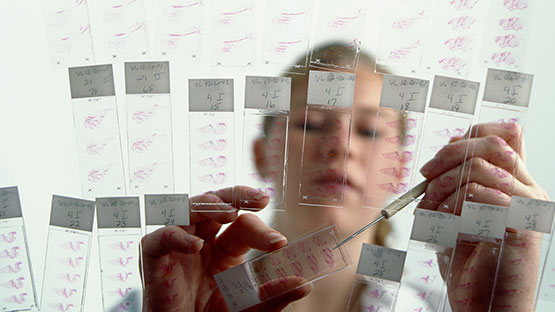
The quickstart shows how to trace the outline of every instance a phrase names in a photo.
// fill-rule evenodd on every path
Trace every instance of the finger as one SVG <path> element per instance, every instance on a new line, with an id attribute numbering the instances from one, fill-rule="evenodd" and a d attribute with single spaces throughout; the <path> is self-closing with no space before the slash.
<path id="1" fill-rule="evenodd" d="M 451 138 L 450 137 L 449 143 L 453 143 L 461 140 L 465 138 L 466 137 L 459 136 L 455 136 Z"/>
<path id="2" fill-rule="evenodd" d="M 457 215 L 461 215 L 462 207 L 466 194 L 466 200 L 486 204 L 507 207 L 509 208 L 511 197 L 495 189 L 489 188 L 474 182 L 461 185 L 460 191 L 451 193 L 441 201 L 435 201 L 425 200 L 421 208 L 426 209 L 435 210 L 446 213 L 454 213 Z"/>
<path id="3" fill-rule="evenodd" d="M 294 276 L 289 276 L 278 282 L 268 282 L 260 287 L 260 296 L 263 301 L 262 303 L 244 311 L 252 312 L 261 311 L 277 311 L 281 311 L 287 307 L 291 303 L 301 299 L 309 294 L 313 288 L 312 284 L 307 284 L 307 280 Z"/>
<path id="4" fill-rule="evenodd" d="M 534 292 L 530 290 L 529 285 L 535 285 L 539 271 L 540 266 L 536 264 L 540 257 L 540 253 L 542 241 L 542 234 L 532 231 L 507 228 L 505 235 L 505 240 L 503 245 L 503 249 L 494 297 L 494 306 L 501 306 L 510 305 L 517 311 L 531 311 L 534 304 Z M 526 271 L 522 271 L 522 267 L 526 267 Z"/>
<path id="5" fill-rule="evenodd" d="M 533 195 L 529 188 L 516 179 L 507 171 L 488 162 L 482 158 L 476 157 L 468 160 L 464 166 L 458 166 L 448 171 L 433 179 L 429 182 L 426 190 L 427 200 L 432 200 L 437 202 L 441 202 L 449 195 L 457 190 L 460 184 L 475 182 L 483 186 L 487 189 L 496 190 L 491 192 L 491 196 L 499 196 L 500 191 L 509 196 L 514 195 L 524 197 L 528 197 Z"/>
<path id="6" fill-rule="evenodd" d="M 457 241 L 453 264 L 453 276 L 449 289 L 450 295 L 449 295 L 452 306 L 457 308 L 457 311 L 467 311 L 471 303 L 473 310 L 482 311 L 488 310 L 491 295 L 494 284 L 494 279 L 497 266 L 497 259 L 499 255 L 500 246 L 492 242 L 486 240 L 479 242 L 474 239 L 473 236 L 463 237 Z"/>
<path id="7" fill-rule="evenodd" d="M 157 230 L 154 232 L 143 237 L 141 241 L 141 249 L 144 256 L 153 257 L 160 257 L 174 251 L 184 253 L 193 253 L 197 252 L 202 248 L 204 241 L 198 237 L 189 233 L 182 228 L 177 226 L 169 226 Z"/>
<path id="8" fill-rule="evenodd" d="M 244 255 L 251 249 L 255 249 L 267 252 L 272 251 L 285 245 L 287 241 L 283 235 L 264 224 L 258 217 L 250 213 L 239 216 L 216 240 L 217 252 L 216 259 L 226 259 L 226 264 L 231 266 L 241 262 Z"/>
<path id="9" fill-rule="evenodd" d="M 491 122 L 481 124 L 473 125 L 470 130 L 470 137 L 475 138 L 491 136 L 497 136 L 501 138 L 515 151 L 524 159 L 522 141 L 522 129 L 517 123 L 511 122 Z M 465 136 L 469 134 L 467 132 Z"/>
<path id="10" fill-rule="evenodd" d="M 420 172 L 430 181 L 450 169 L 459 165 L 473 157 L 483 158 L 494 165 L 512 173 L 520 181 L 524 184 L 529 185 L 534 184 L 534 180 L 528 172 L 523 162 L 514 151 L 500 136 L 489 136 L 458 141 L 447 145 L 438 152 L 434 158 L 429 161 L 421 168 Z"/>
<path id="11" fill-rule="evenodd" d="M 220 230 L 222 226 L 223 225 L 219 223 L 209 219 L 208 219 L 196 224 L 196 230 L 194 234 L 199 237 L 206 241 L 210 241 L 214 239 L 217 234 Z"/>
<path id="12" fill-rule="evenodd" d="M 237 218 L 237 209 L 241 208 L 240 199 L 252 199 L 252 201 L 244 202 L 242 206 L 249 209 L 262 209 L 269 203 L 269 197 L 264 193 L 256 189 L 245 186 L 237 186 L 235 187 L 222 189 L 217 191 L 209 192 L 191 198 L 191 205 L 195 207 L 196 212 L 191 211 L 190 217 L 191 223 L 197 223 L 208 218 L 222 224 L 229 223 Z"/>

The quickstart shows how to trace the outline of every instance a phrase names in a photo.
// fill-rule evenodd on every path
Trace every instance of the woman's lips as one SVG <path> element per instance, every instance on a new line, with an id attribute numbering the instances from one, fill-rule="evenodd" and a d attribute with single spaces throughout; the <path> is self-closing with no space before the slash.
<path id="1" fill-rule="evenodd" d="M 312 181 L 313 185 L 331 190 L 337 193 L 343 191 L 343 187 L 346 190 L 350 189 L 358 192 L 362 192 L 362 189 L 356 184 L 352 183 L 352 180 L 342 172 L 333 169 L 329 169 L 322 172 L 317 173 L 315 177 Z"/>

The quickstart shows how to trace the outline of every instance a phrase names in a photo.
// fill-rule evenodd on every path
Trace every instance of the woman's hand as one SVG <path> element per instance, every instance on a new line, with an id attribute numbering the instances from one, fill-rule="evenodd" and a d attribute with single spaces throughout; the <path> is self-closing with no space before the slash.
<path id="1" fill-rule="evenodd" d="M 237 186 L 233 193 L 231 188 L 205 194 L 191 198 L 191 202 L 215 203 L 213 206 L 203 206 L 209 210 L 221 209 L 227 212 L 191 212 L 190 219 L 191 225 L 187 227 L 170 226 L 158 230 L 142 238 L 142 266 L 145 285 L 144 300 L 145 311 L 227 311 L 227 307 L 214 279 L 213 275 L 244 262 L 247 252 L 252 249 L 270 252 L 287 244 L 286 238 L 278 232 L 265 225 L 259 218 L 252 214 L 244 214 L 239 217 L 235 208 L 239 208 L 239 198 L 253 198 L 250 209 L 263 209 L 269 201 L 268 196 L 252 188 Z M 309 284 L 266 301 L 248 310 L 251 311 L 280 311 L 290 303 L 307 295 L 312 288 Z M 261 292 L 270 298 L 272 293 L 281 293 L 280 285 L 265 285 Z M 289 283 L 290 289 L 300 285 L 301 281 L 292 279 Z M 231 223 L 221 235 L 216 235 L 224 223 Z M 232 206 L 220 203 L 233 202 Z"/>
<path id="2" fill-rule="evenodd" d="M 490 123 L 476 125 L 463 137 L 454 138 L 431 160 L 422 167 L 421 172 L 429 182 L 425 195 L 419 206 L 421 208 L 461 214 L 463 200 L 508 207 L 512 195 L 545 200 L 549 200 L 545 191 L 536 183 L 527 170 L 524 163 L 525 159 L 520 126 L 513 123 Z M 541 235 L 528 231 L 508 230 L 506 233 L 494 297 L 492 310 L 533 311 L 533 302 L 539 264 L 539 254 Z M 487 311 L 494 281 L 498 253 L 492 252 L 495 245 L 483 242 L 476 246 L 458 244 L 455 257 L 451 271 L 452 275 L 448 292 L 453 311 Z"/>

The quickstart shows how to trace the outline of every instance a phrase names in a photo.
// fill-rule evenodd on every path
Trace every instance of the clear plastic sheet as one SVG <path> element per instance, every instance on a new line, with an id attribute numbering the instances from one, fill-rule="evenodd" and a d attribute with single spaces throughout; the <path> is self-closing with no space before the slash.
<path id="1" fill-rule="evenodd" d="M 116 197 L 112 198 L 96 198 L 97 210 L 98 237 L 102 294 L 104 311 L 120 310 L 141 311 L 143 297 L 142 292 L 142 285 L 139 267 L 139 247 L 142 235 L 140 218 L 139 197 Z"/>
<path id="2" fill-rule="evenodd" d="M 398 283 L 366 276 L 357 276 L 352 288 L 347 311 L 352 312 L 364 311 L 365 312 L 387 312 L 396 311 L 395 307 L 398 297 L 400 284 Z"/>
<path id="3" fill-rule="evenodd" d="M 536 307 L 536 311 L 551 311 L 555 306 L 555 283 L 552 282 L 555 280 L 555 239 L 553 239 L 553 235 L 551 235 L 551 239 L 548 247 L 547 256 L 544 267 L 541 277 L 540 284 L 537 295 Z"/>
<path id="4" fill-rule="evenodd" d="M 95 206 L 95 202 L 53 195 L 52 206 L 45 259 L 41 301 L 41 311 L 82 311 L 85 298 L 85 288 L 87 281 Z"/>
<path id="5" fill-rule="evenodd" d="M 246 82 L 243 139 L 243 151 L 241 177 L 241 184 L 256 188 L 270 197 L 270 203 L 266 209 L 284 210 L 285 206 L 286 176 L 289 116 L 291 92 L 291 79 L 282 77 L 270 77 L 246 76 Z M 254 144 L 258 141 L 265 146 L 263 155 L 253 154 Z M 241 197 L 240 201 L 242 206 L 257 200 L 251 198 L 245 199 Z M 257 163 L 261 166 L 259 171 Z"/>
<path id="6" fill-rule="evenodd" d="M 105 58 L 112 61 L 117 61 L 131 59 L 146 59 L 150 57 L 146 13 L 144 0 L 102 0 L 97 5 L 99 10 L 102 14 L 100 27 L 102 34 L 102 41 L 99 46 L 105 50 Z"/>
<path id="7" fill-rule="evenodd" d="M 93 45 L 87 1 L 63 0 L 45 0 L 43 4 L 48 36 L 49 45 L 52 62 L 55 66 L 65 66 L 77 64 L 95 63 L 95 59 Z"/>
<path id="8" fill-rule="evenodd" d="M 242 310 L 259 303 L 311 282 L 328 276 L 349 266 L 351 262 L 344 249 L 340 247 L 334 249 L 341 240 L 334 224 L 317 230 L 304 236 L 273 252 L 251 259 L 244 263 L 214 275 L 216 281 L 229 309 L 233 312 Z M 290 284 L 291 279 L 298 282 Z M 277 292 L 272 289 L 279 289 Z"/>
<path id="9" fill-rule="evenodd" d="M 357 277 L 354 283 L 349 300 L 347 312 L 363 311 L 394 311 L 401 284 L 400 282 L 407 252 L 374 245 L 363 243 L 357 269 Z"/>
<path id="10" fill-rule="evenodd" d="M 484 21 L 484 26 L 485 32 L 483 36 L 480 58 L 481 63 L 489 67 L 503 68 L 505 69 L 518 70 L 523 68 L 527 41 L 531 27 L 530 22 L 530 18 L 535 5 L 535 0 L 508 0 L 506 1 L 488 1 Z"/>
<path id="11" fill-rule="evenodd" d="M 170 226 L 178 226 L 185 229 L 190 224 L 189 219 L 189 199 L 187 194 L 153 194 L 144 196 L 145 202 L 146 234 L 147 236 L 160 229 Z M 171 269 L 167 269 L 162 275 L 159 271 L 160 269 L 159 262 L 167 264 L 168 258 L 171 259 L 171 255 L 166 255 L 167 258 L 156 258 L 145 257 L 145 251 L 149 246 L 145 245 L 150 241 L 144 238 L 141 242 L 141 260 L 142 278 L 144 298 L 143 302 L 145 311 L 150 311 L 159 304 L 159 295 L 162 294 L 165 299 L 165 303 L 170 305 L 175 301 L 176 295 L 170 292 L 176 283 L 177 277 L 171 273 Z M 189 269 L 177 274 L 185 274 L 184 277 L 187 289 L 192 289 L 192 265 L 190 264 Z M 191 311 L 194 310 L 193 292 L 185 292 L 185 304 L 189 304 Z M 162 240 L 171 238 L 175 233 L 172 229 L 162 234 Z M 149 240 L 155 244 L 163 244 L 163 241 L 155 241 Z M 176 287 L 176 291 L 182 292 L 182 289 Z M 190 253 L 184 250 L 180 252 Z M 153 259 L 154 264 L 150 262 Z M 154 279 L 153 283 L 150 279 Z"/>
<path id="12" fill-rule="evenodd" d="M 481 40 L 481 21 L 484 15 L 485 1 L 451 0 L 453 1 L 438 1 L 434 2 L 434 13 L 431 19 L 430 34 L 423 55 L 422 63 L 427 71 L 435 73 L 442 73 L 448 75 L 456 75 L 464 77 L 467 75 L 472 63 Z"/>
<path id="13" fill-rule="evenodd" d="M 318 31 L 314 33 L 310 58 L 310 65 L 316 67 L 323 67 L 346 71 L 355 71 L 361 44 L 361 35 L 363 31 L 366 14 L 367 4 L 365 1 L 352 0 L 332 0 L 328 1 L 321 1 L 319 10 L 316 18 L 315 27 Z M 323 55 L 317 46 L 324 42 L 338 42 L 342 46 L 335 51 L 326 51 L 326 54 L 331 53 L 335 55 Z M 340 63 L 337 62 L 338 56 Z"/>
<path id="14" fill-rule="evenodd" d="M 69 73 L 75 132 L 77 144 L 77 152 L 80 166 L 83 197 L 88 198 L 105 195 L 124 195 L 126 191 L 126 185 L 124 175 L 122 150 L 120 138 L 112 65 L 95 65 L 97 66 L 77 67 L 69 68 Z"/>
<path id="15" fill-rule="evenodd" d="M 201 59 L 202 44 L 205 40 L 205 3 L 201 0 L 164 0 L 159 2 L 159 7 L 155 46 L 153 55 L 157 58 L 166 59 L 173 61 L 184 61 L 196 63 L 200 63 Z"/>
<path id="16" fill-rule="evenodd" d="M 227 0 L 223 1 L 215 1 L 211 6 L 211 40 L 212 44 L 211 49 L 211 64 L 217 67 L 222 66 L 241 66 L 239 67 L 253 66 L 255 57 L 255 34 L 256 20 L 255 7 L 256 5 L 254 0 Z"/>
<path id="17" fill-rule="evenodd" d="M 505 267 L 501 267 L 499 279 L 507 284 L 495 293 L 509 296 L 534 293 L 535 305 L 535 311 L 548 311 L 555 306 L 555 297 L 552 290 L 553 276 L 553 252 L 549 246 L 553 236 L 553 226 L 555 210 L 555 203 L 535 199 L 513 196 L 510 205 L 504 244 L 504 253 L 511 255 L 512 261 L 507 262 Z M 524 285 L 520 282 L 525 277 L 517 275 L 523 265 L 527 265 L 526 275 L 533 281 L 539 280 L 533 293 L 528 285 Z M 541 251 L 538 256 L 533 255 L 530 262 L 525 259 L 528 255 L 527 247 L 535 253 L 534 246 L 539 249 L 541 246 Z"/>
<path id="18" fill-rule="evenodd" d="M 354 90 L 354 74 L 319 71 L 310 71 L 305 119 L 305 124 L 301 165 L 299 193 L 301 205 L 336 207 L 342 207 L 346 180 L 348 150 L 352 115 L 352 109 Z"/>
<path id="19" fill-rule="evenodd" d="M 441 163 L 434 156 L 454 137 L 469 137 L 470 133 L 466 134 L 472 123 L 479 89 L 479 83 L 465 80 L 440 76 L 435 76 L 428 111 L 425 122 L 418 160 L 416 168 L 421 168 L 430 160 L 433 167 Z M 436 190 L 426 193 L 427 198 L 420 203 L 428 208 L 434 208 L 443 202 L 445 194 L 443 191 L 448 189 L 455 193 L 455 199 L 460 196 L 460 172 L 458 176 L 446 176 L 438 179 L 438 187 L 441 191 Z M 468 151 L 468 144 L 459 148 L 453 149 L 453 153 L 465 155 Z M 420 172 L 416 174 L 414 184 L 419 183 L 425 179 Z M 449 207 L 449 203 L 444 203 L 438 208 L 454 211 L 454 207 Z M 428 185 L 428 191 L 432 188 Z M 418 197 L 416 193 L 413 197 Z"/>
<path id="20" fill-rule="evenodd" d="M 376 72 L 408 72 L 415 73 L 420 67 L 422 55 L 428 34 L 430 21 L 432 14 L 432 0 L 391 0 L 384 3 L 377 55 L 375 69 Z"/>
<path id="21" fill-rule="evenodd" d="M 484 124 L 488 124 L 498 129 L 499 137 L 502 133 L 506 133 L 504 138 L 506 142 L 492 141 L 491 144 L 503 144 L 494 155 L 489 155 L 493 160 L 494 165 L 487 169 L 490 176 L 495 177 L 498 189 L 486 188 L 487 193 L 476 196 L 467 191 L 465 200 L 477 202 L 492 203 L 499 202 L 511 195 L 515 182 L 515 175 L 518 163 L 518 157 L 513 157 L 515 152 L 521 148 L 520 144 L 527 114 L 533 79 L 533 75 L 493 69 L 489 69 L 487 76 L 482 104 L 475 131 L 472 135 L 478 137 L 482 134 Z M 466 184 L 473 181 L 473 158 L 467 158 L 464 165 L 468 172 Z M 476 157 L 487 158 L 478 151 Z M 476 151 L 471 150 L 473 157 Z M 477 170 L 482 170 L 478 165 Z M 483 174 L 482 171 L 475 175 Z M 512 147 L 508 144 L 517 146 Z M 517 135 L 521 137 L 512 137 Z"/>
<path id="22" fill-rule="evenodd" d="M 126 99 L 127 113 L 127 126 L 129 165 L 129 187 L 130 193 L 135 194 L 168 192 L 173 192 L 174 188 L 173 167 L 172 124 L 172 112 L 170 88 L 169 62 L 134 62 L 125 64 Z"/>
<path id="23" fill-rule="evenodd" d="M 459 233 L 457 237 L 457 241 L 450 266 L 450 270 L 447 276 L 447 289 L 451 290 L 445 300 L 441 305 L 440 311 L 472 311 L 472 308 L 468 305 L 472 302 L 485 302 L 484 309 L 489 310 L 492 306 L 493 296 L 501 254 L 502 244 L 502 239 L 469 234 Z M 466 254 L 473 258 L 486 256 L 490 259 L 487 270 L 480 270 L 480 268 L 472 265 L 472 261 L 468 263 L 462 263 L 465 259 Z M 479 279 L 479 285 L 467 281 Z M 455 273 L 452 268 L 458 268 Z"/>
<path id="24" fill-rule="evenodd" d="M 266 1 L 266 19 L 264 31 L 264 40 L 262 56 L 263 64 L 264 68 L 268 68 L 281 70 L 285 67 L 288 72 L 300 74 L 305 74 L 308 60 L 308 49 L 312 19 L 313 4 L 314 0 L 284 0 L 282 1 Z M 305 56 L 302 62 L 296 62 L 301 54 Z"/>
<path id="25" fill-rule="evenodd" d="M 499 271 L 503 242 L 509 209 L 504 207 L 468 202 L 464 202 L 459 222 L 459 230 L 454 251 L 447 276 L 447 283 L 448 295 L 442 304 L 441 311 L 460 311 L 464 311 L 472 308 L 468 305 L 473 302 L 474 308 L 487 309 L 492 309 L 494 291 Z"/>
<path id="26" fill-rule="evenodd" d="M 363 207 L 382 209 L 384 204 L 404 193 L 414 186 L 414 176 L 417 169 L 415 165 L 418 158 L 418 148 L 421 140 L 429 81 L 420 79 L 390 75 L 385 75 L 380 100 L 380 106 L 377 112 L 377 120 L 389 129 L 394 129 L 396 135 L 384 138 L 387 149 L 379 156 L 388 160 L 382 168 L 377 168 L 372 160 L 369 160 L 366 184 L 373 187 L 368 187 L 363 199 Z M 374 182 L 377 178 L 379 183 Z"/>
<path id="27" fill-rule="evenodd" d="M 19 195 L 17 187 L 8 187 L 4 188 L 0 188 L 0 297 L 0 310 L 6 311 L 36 310 L 38 305 L 31 265 L 25 227 L 19 199 Z"/>
<path id="28" fill-rule="evenodd" d="M 438 311 L 446 295 L 445 275 L 448 270 L 457 235 L 458 217 L 453 214 L 437 212 L 429 210 L 415 209 L 415 216 L 408 248 L 401 288 L 399 295 L 402 300 L 398 301 L 396 311 Z"/>
<path id="29" fill-rule="evenodd" d="M 189 79 L 189 139 L 190 153 L 190 192 L 193 196 L 235 185 L 235 151 L 233 85 L 233 79 Z M 220 203 L 196 202 L 191 206 L 193 211 L 219 210 L 217 206 L 224 206 L 230 203 Z"/>

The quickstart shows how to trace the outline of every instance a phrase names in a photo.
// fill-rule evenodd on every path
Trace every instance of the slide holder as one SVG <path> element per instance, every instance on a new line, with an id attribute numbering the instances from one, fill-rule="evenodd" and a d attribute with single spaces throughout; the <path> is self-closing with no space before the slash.
<path id="1" fill-rule="evenodd" d="M 230 311 L 234 312 L 242 310 L 270 299 L 274 297 L 330 275 L 347 267 L 352 263 L 342 247 L 334 249 L 340 241 L 340 237 L 335 225 L 324 227 L 306 235 L 273 252 L 265 254 L 249 260 L 244 263 L 214 275 L 214 277 Z"/>
<path id="2" fill-rule="evenodd" d="M 392 75 L 385 75 L 380 100 L 380 105 L 374 119 L 370 122 L 374 127 L 374 135 L 379 134 L 380 138 L 374 137 L 373 141 L 380 140 L 385 147 L 380 155 L 374 156 L 381 159 L 377 162 L 372 157 L 369 161 L 367 170 L 366 189 L 363 198 L 363 207 L 379 209 L 414 187 L 414 177 L 417 170 L 416 165 L 424 120 L 424 116 L 429 85 L 428 80 Z M 374 148 L 378 143 L 374 142 L 369 148 Z M 378 168 L 378 163 L 384 164 Z M 369 154 L 374 155 L 376 153 L 369 152 Z"/>
<path id="3" fill-rule="evenodd" d="M 112 64 L 69 68 L 69 75 L 75 132 L 77 144 L 77 152 L 80 165 L 80 174 L 83 197 L 90 199 L 100 196 L 113 195 L 126 195 L 126 190 L 120 134 Z"/>
<path id="4" fill-rule="evenodd" d="M 157 193 L 166 192 L 170 193 L 174 191 L 172 128 L 172 110 L 171 103 L 169 62 L 128 62 L 124 63 L 125 71 L 126 98 L 127 114 L 127 143 L 129 162 L 129 189 L 131 194 Z"/>
<path id="5" fill-rule="evenodd" d="M 35 288 L 24 221 L 17 187 L 5 187 L 0 189 L 0 297 L 0 310 L 5 311 L 18 311 L 25 310 L 38 311 L 38 300 Z"/>
<path id="6" fill-rule="evenodd" d="M 45 259 L 41 301 L 41 311 L 83 311 L 89 264 L 93 225 L 95 210 L 95 202 L 91 201 L 53 195 L 52 204 Z"/>
<path id="7" fill-rule="evenodd" d="M 108 311 L 120 309 L 132 311 L 141 311 L 143 297 L 142 292 L 142 285 L 139 268 L 139 247 L 142 236 L 140 216 L 139 197 L 114 197 L 110 198 L 96 198 L 98 231 L 98 237 L 103 305 L 104 311 Z"/>
<path id="8" fill-rule="evenodd" d="M 440 152 L 448 143 L 450 139 L 456 137 L 469 138 L 469 130 L 474 116 L 480 83 L 471 81 L 441 76 L 435 76 L 433 84 L 429 107 L 425 121 L 417 165 L 418 170 L 430 160 L 433 168 L 441 163 L 435 157 L 436 153 Z M 420 204 L 424 208 L 437 209 L 444 212 L 448 211 L 455 212 L 455 207 L 443 201 L 448 191 L 455 193 L 455 203 L 460 195 L 462 167 L 457 174 L 446 176 L 440 176 L 435 183 L 428 185 L 426 196 L 426 200 L 421 200 Z M 464 158 L 469 152 L 469 145 L 466 144 L 448 152 L 459 154 Z M 414 185 L 426 180 L 419 171 L 415 176 Z M 418 194 L 414 194 L 413 198 L 419 198 Z"/>
<path id="9" fill-rule="evenodd" d="M 233 79 L 189 79 L 189 115 L 190 179 L 190 195 L 194 196 L 228 187 L 235 187 L 235 151 L 234 106 Z M 192 211 L 218 211 L 227 210 L 234 211 L 235 209 L 227 208 L 232 202 L 222 203 L 196 202 L 191 205 Z"/>
<path id="10" fill-rule="evenodd" d="M 446 283 L 449 292 L 442 302 L 440 311 L 446 311 L 462 309 L 468 309 L 470 302 L 478 302 L 484 305 L 480 308 L 491 309 L 493 304 L 493 297 L 499 270 L 506 225 L 509 209 L 505 207 L 469 202 L 464 201 L 459 223 L 459 232 L 457 236 L 455 248 L 449 266 Z M 477 288 L 485 290 L 480 292 L 468 291 Z"/>
<path id="11" fill-rule="evenodd" d="M 522 147 L 522 139 L 533 81 L 533 75 L 515 72 L 493 69 L 488 69 L 483 98 L 475 133 L 472 133 L 473 137 L 487 134 L 484 129 L 485 124 L 496 129 L 488 131 L 495 133 L 506 141 L 502 142 L 492 137 L 491 144 L 500 145 L 496 153 L 488 155 L 478 155 L 476 157 L 489 158 L 492 165 L 486 174 L 495 179 L 496 189 L 489 187 L 485 188 L 486 193 L 478 195 L 466 191 L 465 200 L 469 201 L 487 203 L 497 203 L 507 201 L 507 197 L 512 195 L 514 184 L 519 182 L 515 180 L 515 174 L 518 169 L 518 161 L 519 157 L 517 153 Z M 464 164 L 465 170 L 468 171 L 466 184 L 473 181 L 473 175 L 484 175 L 483 172 L 473 173 L 473 158 L 467 157 Z M 472 156 L 476 151 L 471 149 Z"/>
<path id="12" fill-rule="evenodd" d="M 256 188 L 270 197 L 270 202 L 266 209 L 273 210 L 285 210 L 285 203 L 288 139 L 288 133 L 291 90 L 291 78 L 281 77 L 269 77 L 247 76 L 246 81 L 243 137 L 243 151 L 241 176 L 242 184 Z M 257 141 L 264 146 L 264 154 L 259 156 L 253 146 Z M 251 203 L 258 200 L 252 197 L 239 199 L 243 209 L 245 204 Z M 262 164 L 263 170 L 259 171 L 257 163 Z"/>
<path id="13" fill-rule="evenodd" d="M 349 312 L 361 311 L 384 312 L 394 311 L 401 284 L 400 282 L 407 252 L 375 245 L 363 243 L 357 269 L 357 276 L 352 288 L 347 310 Z"/>
<path id="14" fill-rule="evenodd" d="M 328 207 L 343 207 L 344 193 L 347 176 L 347 161 L 349 145 L 355 78 L 355 74 L 310 70 L 309 78 L 304 130 L 300 177 L 299 193 L 301 205 Z"/>

